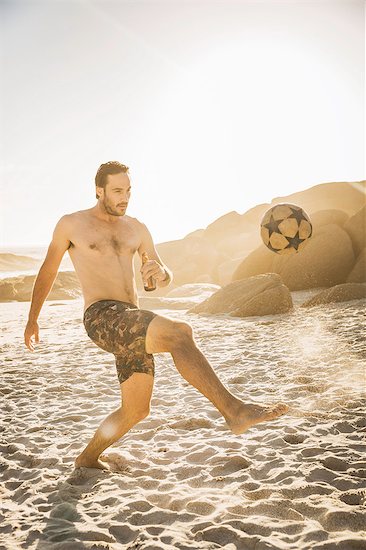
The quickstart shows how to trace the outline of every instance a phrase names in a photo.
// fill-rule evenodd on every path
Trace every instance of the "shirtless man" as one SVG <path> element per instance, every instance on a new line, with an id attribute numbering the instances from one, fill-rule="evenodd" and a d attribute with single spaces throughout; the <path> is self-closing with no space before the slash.
<path id="1" fill-rule="evenodd" d="M 121 393 L 121 406 L 103 421 L 89 443 L 76 460 L 75 467 L 109 468 L 99 457 L 104 450 L 118 440 L 140 421 L 148 416 L 153 386 L 154 366 L 153 353 L 170 352 L 178 372 L 193 386 L 212 402 L 224 417 L 229 428 L 235 434 L 240 434 L 257 423 L 274 419 L 288 411 L 287 405 L 279 404 L 270 408 L 245 403 L 233 395 L 220 381 L 205 357 L 197 347 L 189 324 L 173 320 L 139 308 L 138 298 L 134 275 L 133 258 L 136 250 L 140 256 L 146 251 L 150 260 L 141 267 L 143 281 L 153 277 L 159 287 L 167 286 L 172 281 L 172 273 L 164 264 L 156 251 L 150 232 L 144 224 L 126 214 L 131 188 L 128 168 L 118 162 L 112 161 L 101 165 L 95 178 L 97 203 L 94 207 L 63 216 L 57 224 L 44 262 L 40 269 L 34 285 L 29 316 L 24 335 L 25 343 L 30 351 L 34 351 L 34 343 L 39 343 L 39 329 L 37 320 L 43 304 L 51 289 L 64 253 L 68 250 L 80 282 L 85 302 L 83 322 L 88 335 L 99 347 L 114 354 Z"/>

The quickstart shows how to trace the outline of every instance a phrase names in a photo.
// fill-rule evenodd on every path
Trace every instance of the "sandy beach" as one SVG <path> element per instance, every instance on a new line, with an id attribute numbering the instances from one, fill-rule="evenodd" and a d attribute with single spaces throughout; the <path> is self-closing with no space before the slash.
<path id="1" fill-rule="evenodd" d="M 0 333 L 0 550 L 366 550 L 366 366 L 365 1 L 359 0 L 0 0 L 3 147 L 0 153 Z M 174 323 L 134 309 L 131 304 L 180 322 Z M 151 395 L 153 365 L 149 351 L 170 350 L 155 354 L 154 388 Z M 252 423 L 284 413 L 273 421 Z M 84 305 L 88 335 L 83 324 Z"/>
<path id="2" fill-rule="evenodd" d="M 296 307 L 290 314 L 242 319 L 223 315 L 209 316 L 189 314 L 184 310 L 158 310 L 163 314 L 190 322 L 194 329 L 196 341 L 230 391 L 249 402 L 270 403 L 281 400 L 290 404 L 289 414 L 275 421 L 257 426 L 239 437 L 230 433 L 220 415 L 206 399 L 180 377 L 169 354 L 156 354 L 156 375 L 151 414 L 104 454 L 113 471 L 74 469 L 73 462 L 103 418 L 121 402 L 113 358 L 90 342 L 82 325 L 82 300 L 45 302 L 39 321 L 41 341 L 33 355 L 23 346 L 23 332 L 30 304 L 23 302 L 2 303 L 1 312 L 3 360 L 0 391 L 2 395 L 1 440 L 1 523 L 0 548 L 8 550 L 89 549 L 224 549 L 228 550 L 315 549 L 360 550 L 366 548 L 366 495 L 364 360 L 366 354 L 363 340 L 364 300 L 304 309 L 298 307 L 313 291 L 291 293 Z"/>

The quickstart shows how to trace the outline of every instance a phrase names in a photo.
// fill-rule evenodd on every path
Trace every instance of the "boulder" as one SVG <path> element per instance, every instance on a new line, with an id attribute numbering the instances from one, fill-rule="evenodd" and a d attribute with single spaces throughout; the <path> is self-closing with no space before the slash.
<path id="1" fill-rule="evenodd" d="M 241 216 L 237 211 L 232 211 L 215 220 L 215 221 L 208 225 L 204 232 L 204 237 L 208 240 L 214 244 L 221 240 L 222 238 L 227 236 L 238 232 L 238 227 L 241 220 Z"/>
<path id="2" fill-rule="evenodd" d="M 259 233 L 259 228 L 260 224 L 265 212 L 273 205 L 266 203 L 262 203 L 248 210 L 241 215 L 241 220 L 238 229 L 244 232 L 253 231 L 253 230 Z"/>
<path id="3" fill-rule="evenodd" d="M 316 212 L 311 215 L 311 222 L 313 226 L 314 230 L 322 226 L 332 224 L 336 224 L 342 228 L 349 218 L 348 214 L 342 210 L 330 209 L 325 210 L 320 210 Z"/>
<path id="4" fill-rule="evenodd" d="M 233 276 L 233 281 L 246 277 L 262 273 L 276 273 L 280 275 L 285 285 L 291 290 L 297 290 L 320 287 L 330 287 L 345 281 L 354 264 L 354 255 L 350 238 L 346 232 L 336 224 L 330 224 L 317 229 L 304 248 L 297 254 L 282 256 L 271 252 L 263 245 L 247 257 L 238 267 Z"/>
<path id="5" fill-rule="evenodd" d="M 238 280 L 265 273 L 273 272 L 271 268 L 273 263 L 274 257 L 274 253 L 269 250 L 263 243 L 258 248 L 249 254 L 238 266 L 234 272 L 232 277 L 232 281 Z"/>
<path id="6" fill-rule="evenodd" d="M 31 299 L 33 287 L 36 276 L 34 275 L 27 276 L 21 276 L 5 279 L 0 281 L 0 299 L 2 302 L 9 301 L 30 301 Z M 79 282 L 75 272 L 60 272 L 57 276 L 47 300 L 57 300 L 72 299 L 81 296 L 81 290 Z"/>
<path id="7" fill-rule="evenodd" d="M 184 238 L 185 239 L 187 239 L 191 237 L 203 237 L 205 230 L 203 229 L 197 229 L 192 232 L 188 233 Z"/>
<path id="8" fill-rule="evenodd" d="M 238 266 L 242 263 L 242 259 L 238 258 L 239 259 L 232 259 L 222 263 L 218 267 L 218 282 L 220 286 L 224 286 L 230 283 L 232 279 L 233 274 Z"/>
<path id="9" fill-rule="evenodd" d="M 216 282 L 217 277 L 215 273 L 216 265 L 227 259 L 225 255 L 217 251 L 214 245 L 207 239 L 199 235 L 191 234 L 181 240 L 167 242 L 157 245 L 158 252 L 164 263 L 173 271 L 175 284 L 179 286 L 187 283 L 191 283 L 204 276 L 209 275 L 212 282 Z M 135 260 L 135 267 L 139 264 L 138 260 Z"/>
<path id="10" fill-rule="evenodd" d="M 173 269 L 174 278 L 174 282 L 176 286 L 180 286 L 186 284 L 195 282 L 199 276 L 199 273 L 196 267 L 196 265 L 191 262 L 186 267 L 182 267 Z"/>
<path id="11" fill-rule="evenodd" d="M 0 281 L 0 302 L 12 301 L 16 300 L 16 297 L 17 293 L 12 282 L 10 282 L 10 279 L 5 279 Z"/>
<path id="12" fill-rule="evenodd" d="M 255 230 L 250 233 L 239 232 L 224 237 L 216 243 L 216 249 L 231 259 L 243 258 L 249 254 L 254 249 L 262 243 L 260 235 L 259 226 Z"/>
<path id="13" fill-rule="evenodd" d="M 361 283 L 366 282 L 366 248 L 364 248 L 359 255 L 353 268 L 349 274 L 347 278 L 347 283 Z"/>
<path id="14" fill-rule="evenodd" d="M 227 263 L 226 269 L 230 269 L 229 260 L 245 259 L 246 263 L 242 266 L 238 279 L 260 273 L 275 272 L 276 268 L 272 266 L 273 262 L 273 254 L 263 246 L 255 250 L 261 244 L 260 233 L 260 222 L 265 212 L 272 206 L 281 202 L 288 202 L 300 205 L 310 214 L 315 228 L 314 236 L 320 228 L 335 225 L 341 228 L 345 222 L 347 216 L 355 213 L 364 199 L 366 187 L 366 181 L 349 183 L 345 182 L 320 184 L 295 194 L 276 198 L 269 204 L 260 204 L 241 214 L 236 211 L 232 211 L 219 217 L 204 229 L 198 229 L 188 234 L 182 239 L 158 244 L 157 249 L 163 261 L 174 272 L 174 283 L 178 285 L 196 282 L 210 282 L 222 284 L 227 282 L 226 275 L 222 278 L 223 264 Z M 138 289 L 142 290 L 142 284 L 139 276 L 140 262 L 137 254 L 134 261 Z M 301 288 L 310 288 L 313 284 L 308 281 L 304 287 L 299 283 Z M 336 284 L 344 281 L 330 280 L 328 284 Z"/>
<path id="15" fill-rule="evenodd" d="M 209 274 L 202 274 L 195 278 L 194 283 L 209 283 L 213 284 L 214 278 Z"/>
<path id="16" fill-rule="evenodd" d="M 366 298 L 366 284 L 358 283 L 344 283 L 322 291 L 314 296 L 303 304 L 302 307 L 309 307 L 338 302 L 342 302 Z"/>
<path id="17" fill-rule="evenodd" d="M 269 274 L 261 275 L 233 282 L 219 290 L 207 299 L 190 309 L 189 312 L 194 313 L 204 313 L 217 314 L 228 313 L 232 316 L 238 317 L 257 316 L 268 315 L 288 312 L 293 306 L 291 295 L 288 288 L 284 285 L 280 277 L 276 274 Z"/>
<path id="18" fill-rule="evenodd" d="M 366 187 L 366 181 L 358 182 L 342 182 L 321 184 L 291 195 L 276 198 L 269 204 L 260 204 L 241 214 L 236 211 L 232 211 L 220 217 L 208 225 L 206 229 L 199 229 L 190 233 L 183 239 L 158 244 L 157 249 L 161 257 L 166 264 L 174 273 L 175 282 L 179 285 L 196 281 L 210 281 L 214 283 L 222 284 L 221 265 L 233 259 L 245 258 L 249 261 L 243 266 L 244 276 L 250 276 L 254 274 L 277 271 L 272 266 L 273 254 L 262 246 L 261 251 L 251 254 L 261 242 L 259 229 L 261 220 L 265 212 L 272 206 L 281 202 L 287 202 L 301 205 L 314 219 L 315 235 L 318 229 L 332 225 L 340 227 L 345 223 L 346 216 L 355 214 L 364 199 Z M 305 287 L 301 281 L 295 288 L 310 288 L 313 284 L 308 277 Z M 328 284 L 336 284 L 344 281 L 330 280 Z M 135 261 L 135 270 L 139 269 L 138 261 Z M 138 289 L 142 286 L 137 276 Z M 258 272 L 258 263 L 262 264 Z"/>
<path id="19" fill-rule="evenodd" d="M 283 197 L 276 198 L 272 201 L 271 206 L 284 202 L 290 203 L 301 206 L 309 215 L 320 210 L 326 210 L 333 209 L 345 211 L 348 215 L 352 215 L 359 210 L 361 204 L 365 203 L 366 182 L 364 180 L 357 182 L 339 182 L 319 184 L 302 191 Z"/>
<path id="20" fill-rule="evenodd" d="M 331 224 L 319 228 L 301 252 L 292 256 L 276 256 L 273 263 L 273 271 L 279 274 L 282 278 L 285 284 L 292 290 L 297 290 L 320 287 L 329 287 L 344 282 L 355 260 L 351 242 L 346 232 L 337 225 Z"/>
<path id="21" fill-rule="evenodd" d="M 347 221 L 344 227 L 351 239 L 356 256 L 366 247 L 366 205 Z"/>

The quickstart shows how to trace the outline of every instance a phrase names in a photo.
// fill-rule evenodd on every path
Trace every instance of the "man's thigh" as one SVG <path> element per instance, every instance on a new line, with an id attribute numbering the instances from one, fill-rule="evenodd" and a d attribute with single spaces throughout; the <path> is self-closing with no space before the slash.
<path id="1" fill-rule="evenodd" d="M 154 377 L 148 374 L 137 372 L 132 374 L 129 378 L 119 385 L 120 386 L 122 405 L 125 410 L 148 409 L 150 405 L 154 382 Z"/>
<path id="2" fill-rule="evenodd" d="M 172 351 L 172 343 L 176 341 L 183 335 L 191 335 L 192 333 L 189 324 L 171 319 L 163 316 L 157 315 L 149 324 L 147 330 L 145 344 L 146 352 L 151 354 L 155 353 L 170 352 Z"/>

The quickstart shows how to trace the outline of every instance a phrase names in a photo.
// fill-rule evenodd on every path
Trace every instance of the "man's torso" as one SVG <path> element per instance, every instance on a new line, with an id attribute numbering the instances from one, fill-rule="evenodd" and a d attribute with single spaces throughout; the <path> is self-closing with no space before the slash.
<path id="1" fill-rule="evenodd" d="M 115 223 L 111 224 L 97 219 L 88 209 L 70 214 L 69 233 L 68 237 L 70 241 L 69 254 L 80 281 L 85 302 L 84 310 L 90 305 L 98 300 L 111 299 L 120 300 L 138 305 L 138 297 L 134 274 L 133 257 L 141 243 L 141 235 L 138 220 L 127 216 L 119 217 Z"/>

